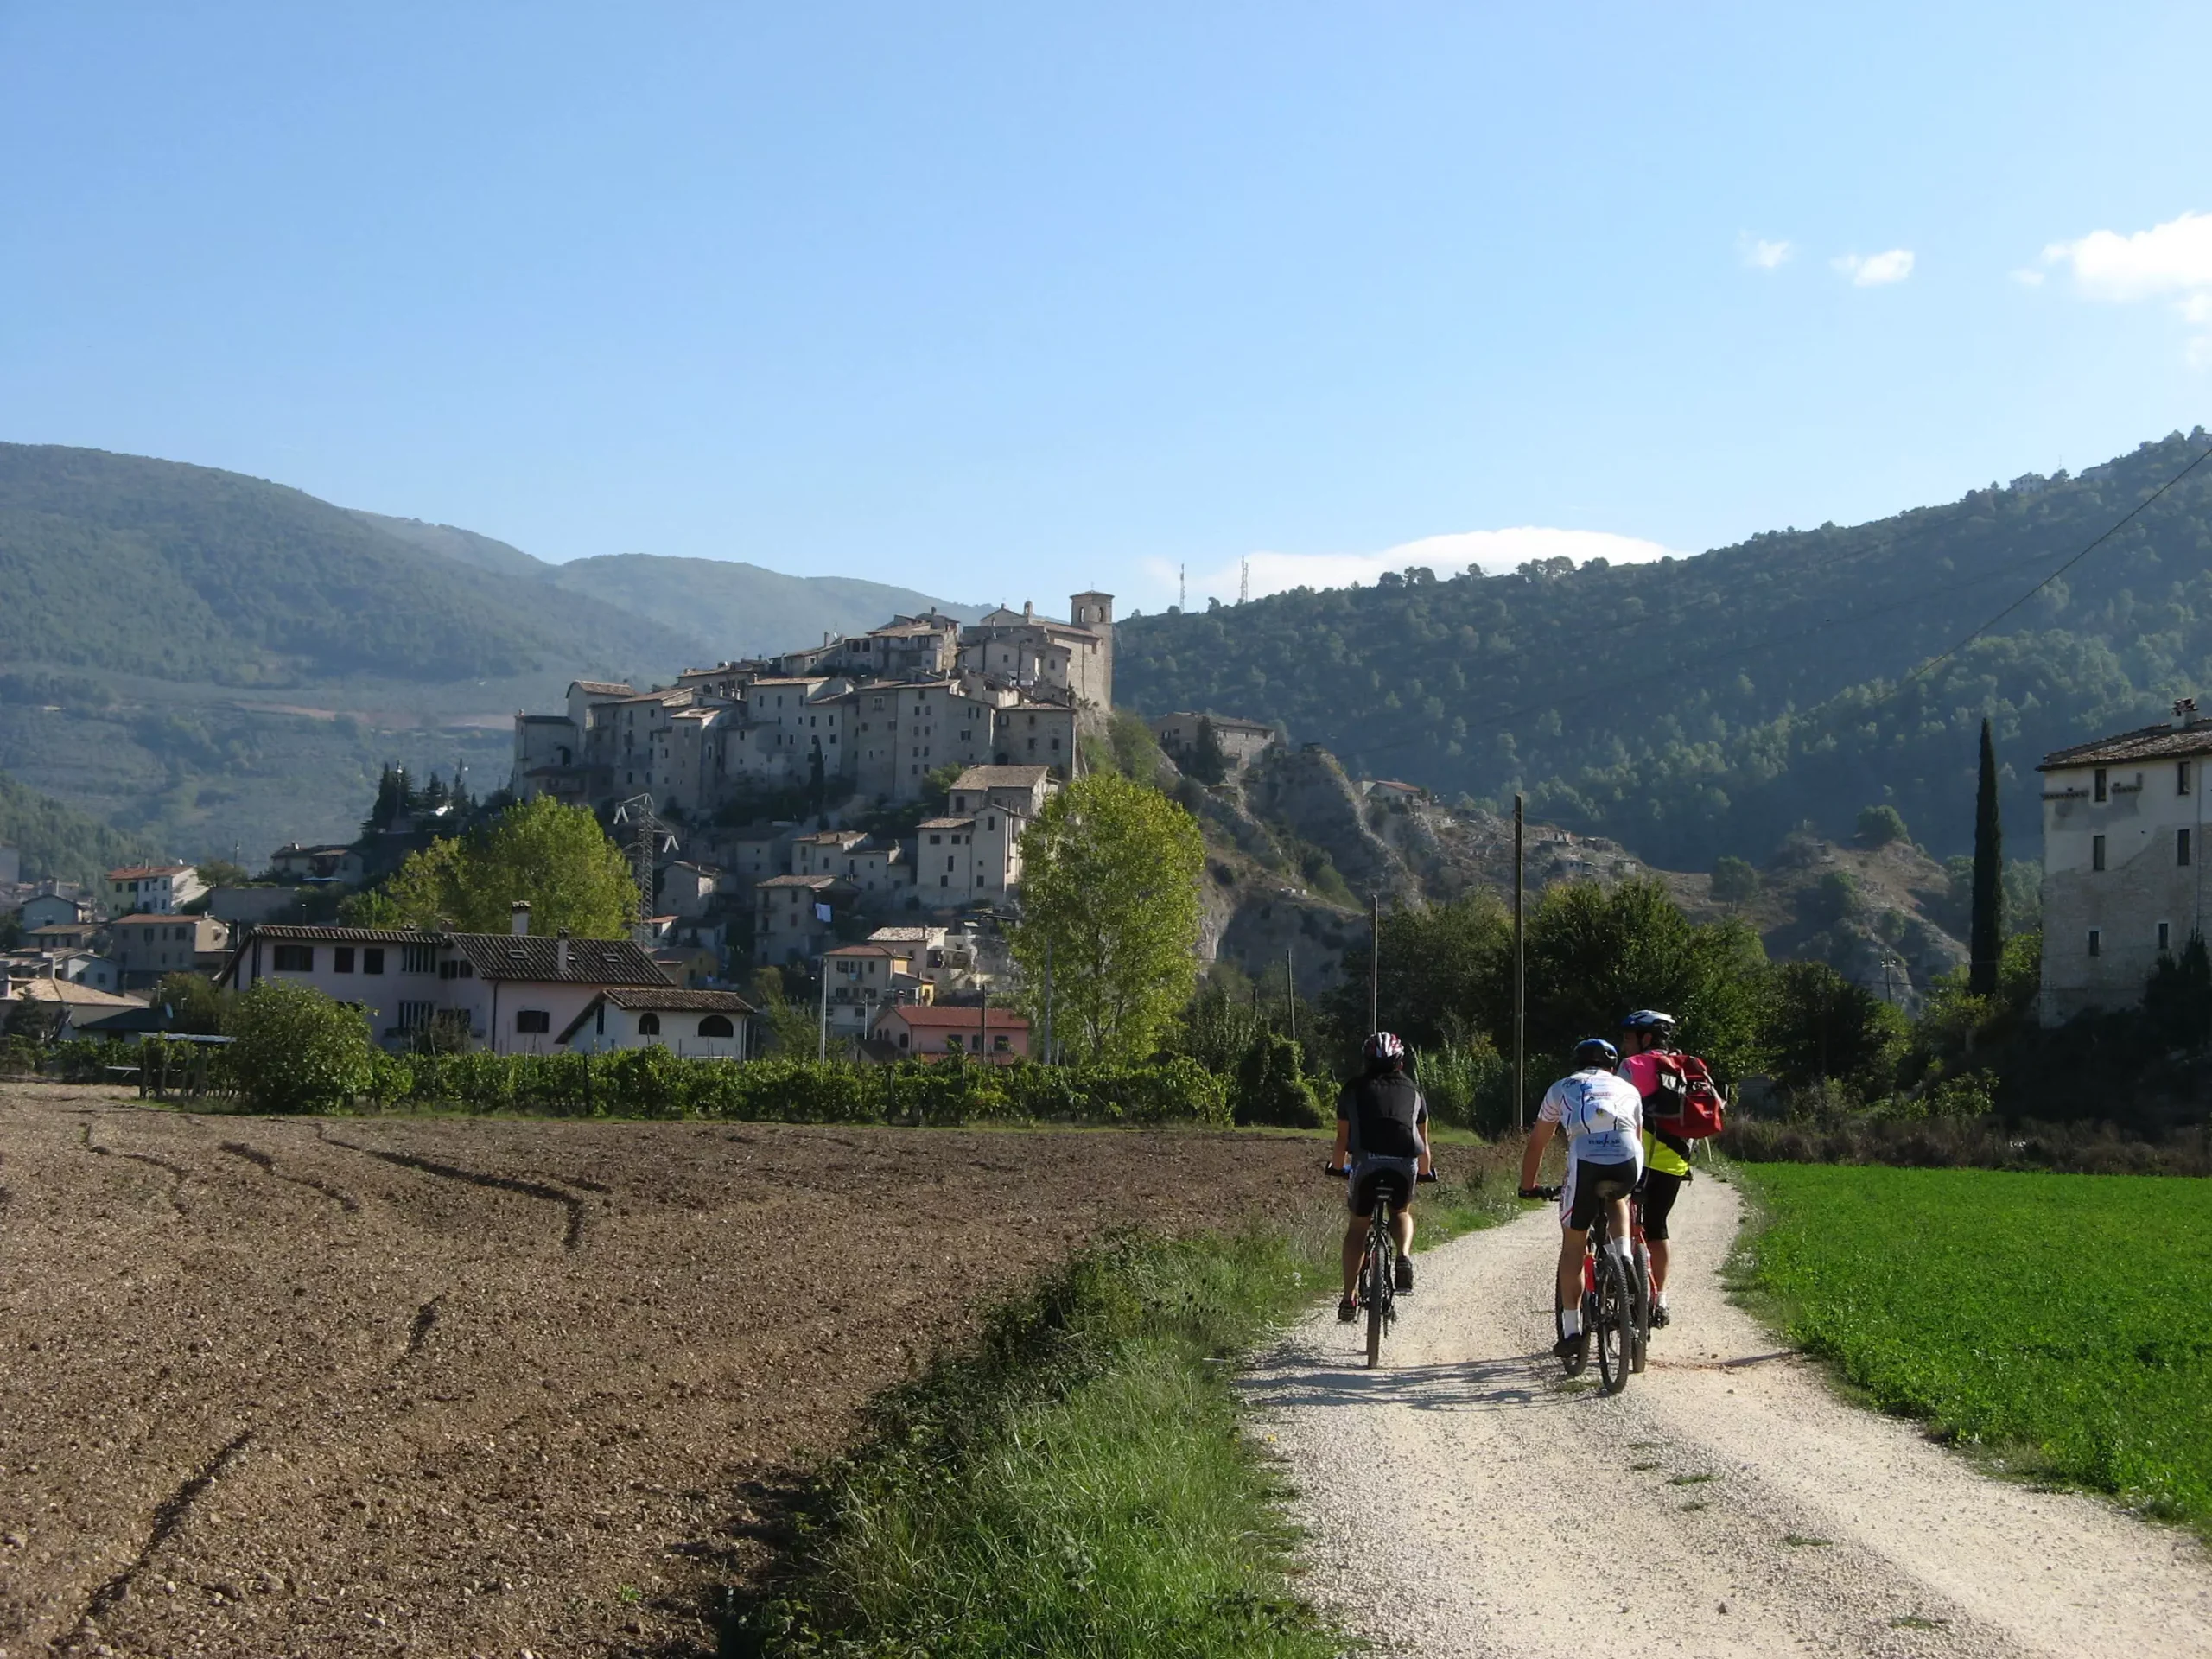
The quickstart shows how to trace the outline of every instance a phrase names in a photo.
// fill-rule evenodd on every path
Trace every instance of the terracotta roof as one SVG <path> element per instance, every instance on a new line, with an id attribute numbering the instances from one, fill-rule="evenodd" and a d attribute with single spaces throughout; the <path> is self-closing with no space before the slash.
<path id="1" fill-rule="evenodd" d="M 112 881 L 133 880 L 163 875 L 173 875 L 191 872 L 194 867 L 182 864 L 125 867 L 108 870 L 106 878 Z"/>
<path id="2" fill-rule="evenodd" d="M 934 829 L 939 830 L 972 827 L 975 819 L 971 817 L 936 817 L 924 820 L 918 825 L 918 829 L 927 830 Z"/>
<path id="3" fill-rule="evenodd" d="M 886 944 L 865 944 L 842 945 L 822 953 L 828 957 L 875 957 L 895 958 L 903 953 L 893 950 Z"/>
<path id="4" fill-rule="evenodd" d="M 974 1007 L 899 1004 L 887 1007 L 881 1018 L 897 1017 L 906 1020 L 910 1026 L 949 1028 L 976 1028 L 982 1023 L 978 1015 L 987 1012 Z M 994 1007 L 987 1011 L 988 1030 L 1028 1030 L 1030 1024 L 1027 1017 Z"/>
<path id="5" fill-rule="evenodd" d="M 657 988 L 612 988 L 602 994 L 607 1001 L 627 1010 L 692 1011 L 750 1014 L 757 1011 L 741 994 L 727 991 L 688 989 L 670 987 Z"/>
<path id="6" fill-rule="evenodd" d="M 950 786 L 955 790 L 984 790 L 993 788 L 1033 788 L 1037 782 L 1049 777 L 1051 768 L 1044 766 L 1013 765 L 978 765 L 965 769 Z"/>
<path id="7" fill-rule="evenodd" d="M 943 930 L 919 926 L 887 926 L 875 929 L 868 937 L 871 942 L 926 944 L 931 934 Z"/>
<path id="8" fill-rule="evenodd" d="M 114 918 L 108 925 L 152 924 L 184 925 L 208 919 L 205 917 L 176 913 L 138 912 Z"/>
<path id="9" fill-rule="evenodd" d="M 806 875 L 785 874 L 765 879 L 756 883 L 756 887 L 774 887 L 785 888 L 800 887 L 818 889 L 836 884 L 839 878 L 830 874 Z"/>
<path id="10" fill-rule="evenodd" d="M 2050 753 L 2039 763 L 2038 771 L 2106 763 L 2175 758 L 2212 753 L 2212 720 L 2185 728 L 2177 728 L 2168 722 Z"/>
<path id="11" fill-rule="evenodd" d="M 455 933 L 445 936 L 454 949 L 472 964 L 476 976 L 484 979 L 665 988 L 669 982 L 645 948 L 628 940 L 573 938 L 567 941 L 569 963 L 566 972 L 558 968 L 558 938 L 537 935 Z"/>
<path id="12" fill-rule="evenodd" d="M 588 694 L 629 696 L 633 692 L 634 687 L 627 683 L 618 683 L 578 680 L 571 683 L 570 689 L 582 690 Z"/>
<path id="13" fill-rule="evenodd" d="M 148 1006 L 142 999 L 105 993 L 74 982 L 39 977 L 20 982 L 17 999 L 114 1009 Z"/>

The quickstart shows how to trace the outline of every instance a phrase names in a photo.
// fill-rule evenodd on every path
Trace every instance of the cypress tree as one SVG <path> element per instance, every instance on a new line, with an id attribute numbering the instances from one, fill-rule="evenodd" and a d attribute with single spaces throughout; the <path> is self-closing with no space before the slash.
<path id="1" fill-rule="evenodd" d="M 1996 992 L 2003 945 L 2002 836 L 1998 791 L 1998 775 L 1990 723 L 1986 716 L 1981 724 L 1979 782 L 1975 827 L 1969 946 L 1969 991 L 1975 995 L 1991 995 Z"/>

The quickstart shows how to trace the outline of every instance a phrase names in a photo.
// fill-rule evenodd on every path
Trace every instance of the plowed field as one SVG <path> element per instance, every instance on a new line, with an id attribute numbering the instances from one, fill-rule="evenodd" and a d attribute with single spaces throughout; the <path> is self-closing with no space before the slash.
<path id="1" fill-rule="evenodd" d="M 92 1090 L 0 1085 L 0 1659 L 54 1655 L 575 1655 L 712 1652 L 703 1608 L 766 1559 L 761 1529 L 793 1480 L 852 1434 L 860 1403 L 969 1326 L 975 1308 L 1102 1230 L 1135 1223 L 1183 1228 L 1316 1201 L 1313 1144 L 1205 1134 L 980 1133 L 689 1123 L 245 1118 L 152 1112 Z"/>

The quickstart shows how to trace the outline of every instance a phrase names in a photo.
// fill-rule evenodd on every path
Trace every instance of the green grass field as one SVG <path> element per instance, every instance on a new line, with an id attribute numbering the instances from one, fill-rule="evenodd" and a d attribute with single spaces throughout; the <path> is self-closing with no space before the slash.
<path id="1" fill-rule="evenodd" d="M 1773 1298 L 1791 1338 L 1832 1359 L 1883 1408 L 1925 1419 L 1942 1435 L 1990 1449 L 2012 1470 L 2110 1492 L 2154 1514 L 2212 1529 L 2212 1182 L 2192 1179 L 1771 1164 L 1740 1166 L 1770 1223 L 1745 1249 L 1749 1286 Z"/>

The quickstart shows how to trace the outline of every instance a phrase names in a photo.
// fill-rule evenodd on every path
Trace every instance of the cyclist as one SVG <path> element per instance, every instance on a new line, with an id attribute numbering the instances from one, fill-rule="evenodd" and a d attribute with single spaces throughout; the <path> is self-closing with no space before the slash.
<path id="1" fill-rule="evenodd" d="M 1404 1294 L 1413 1289 L 1411 1210 L 1417 1179 L 1432 1168 L 1431 1151 L 1425 1131 L 1429 1116 L 1424 1097 L 1405 1071 L 1406 1046 L 1395 1034 L 1377 1031 L 1363 1044 L 1363 1075 L 1342 1089 L 1337 1104 L 1337 1135 L 1331 1169 L 1340 1173 L 1349 1166 L 1351 1218 L 1343 1242 L 1344 1293 L 1338 1310 L 1340 1321 L 1349 1323 L 1357 1319 L 1356 1289 L 1365 1249 L 1367 1229 L 1380 1190 L 1387 1185 L 1391 1192 L 1393 1230 L 1396 1244 L 1395 1291 Z"/>
<path id="2" fill-rule="evenodd" d="M 1666 1326 L 1670 1321 L 1666 1293 L 1669 1256 L 1669 1217 L 1682 1186 L 1692 1179 L 1688 1142 L 1656 1127 L 1655 1120 L 1669 1108 L 1657 1075 L 1656 1055 L 1674 1049 L 1675 1019 L 1666 1014 L 1647 1009 L 1629 1014 L 1621 1023 L 1625 1056 L 1619 1067 L 1620 1075 L 1637 1090 L 1643 1103 L 1643 1148 L 1645 1159 L 1643 1224 L 1649 1253 L 1653 1300 L 1651 1324 L 1654 1329 Z"/>
<path id="3" fill-rule="evenodd" d="M 1554 1351 L 1564 1357 L 1576 1351 L 1581 1338 L 1582 1266 L 1589 1230 L 1602 1205 L 1608 1206 L 1609 1243 L 1633 1283 L 1633 1268 L 1624 1257 L 1631 1233 L 1628 1199 L 1643 1172 L 1642 1100 L 1632 1087 L 1613 1071 L 1619 1057 L 1612 1043 L 1592 1037 L 1576 1045 L 1573 1072 L 1548 1090 L 1524 1151 L 1521 1176 L 1522 1197 L 1535 1197 L 1541 1155 L 1556 1131 L 1567 1135 L 1567 1173 L 1559 1197 L 1563 1231 L 1557 1274 L 1561 1337 Z"/>

